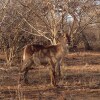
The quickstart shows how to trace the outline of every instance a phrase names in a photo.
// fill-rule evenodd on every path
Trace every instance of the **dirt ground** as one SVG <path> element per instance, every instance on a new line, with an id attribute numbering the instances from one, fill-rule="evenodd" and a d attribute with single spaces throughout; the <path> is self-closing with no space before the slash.
<path id="1" fill-rule="evenodd" d="M 0 100 L 100 100 L 100 52 L 76 52 L 78 53 L 74 53 L 66 54 L 64 61 L 61 67 L 62 71 L 62 77 L 60 81 L 58 82 L 58 86 L 56 87 L 52 87 L 50 84 L 49 68 L 44 66 L 39 66 L 41 67 L 35 70 L 31 70 L 28 75 L 29 79 L 29 84 L 27 85 L 23 83 L 19 84 L 19 75 L 20 77 L 19 68 L 17 67 L 13 67 L 9 68 L 3 67 L 2 61 L 0 64 Z"/>

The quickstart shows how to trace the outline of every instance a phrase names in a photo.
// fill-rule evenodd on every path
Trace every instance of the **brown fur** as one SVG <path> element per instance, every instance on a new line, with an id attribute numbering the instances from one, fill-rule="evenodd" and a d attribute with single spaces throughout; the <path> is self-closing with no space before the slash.
<path id="1" fill-rule="evenodd" d="M 61 56 L 61 54 L 63 50 L 64 49 L 62 49 L 60 44 L 56 45 L 45 46 L 41 45 L 33 44 L 29 44 L 24 47 L 23 58 L 24 63 L 26 61 L 33 56 L 34 53 L 38 53 L 39 52 L 44 54 L 42 55 L 49 56 L 47 55 L 54 56 L 57 58 L 59 56 Z M 50 53 L 51 53 L 51 54 L 50 55 Z"/>
<path id="2" fill-rule="evenodd" d="M 61 59 L 64 54 L 64 50 L 63 46 L 64 42 L 62 43 L 63 44 L 51 45 L 47 46 L 36 44 L 29 44 L 24 47 L 23 58 L 23 63 L 24 63 L 22 68 L 21 71 L 24 72 L 24 80 L 25 82 L 29 81 L 27 79 L 27 75 L 28 71 L 32 68 L 32 64 L 34 66 L 44 65 L 44 61 L 45 62 L 51 65 L 50 70 L 51 68 L 51 83 L 54 85 L 56 85 L 56 74 L 57 70 L 55 69 L 58 69 L 59 70 L 58 75 L 59 73 L 59 77 L 61 73 L 60 70 Z M 64 39 L 60 39 L 62 40 L 64 41 Z"/>

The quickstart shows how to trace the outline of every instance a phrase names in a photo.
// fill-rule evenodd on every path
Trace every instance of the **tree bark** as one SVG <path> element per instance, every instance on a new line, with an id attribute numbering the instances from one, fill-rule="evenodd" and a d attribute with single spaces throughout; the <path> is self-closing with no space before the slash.
<path id="1" fill-rule="evenodd" d="M 89 43 L 86 37 L 83 32 L 81 33 L 83 38 L 82 38 L 85 46 L 85 50 L 92 50 L 92 48 Z"/>

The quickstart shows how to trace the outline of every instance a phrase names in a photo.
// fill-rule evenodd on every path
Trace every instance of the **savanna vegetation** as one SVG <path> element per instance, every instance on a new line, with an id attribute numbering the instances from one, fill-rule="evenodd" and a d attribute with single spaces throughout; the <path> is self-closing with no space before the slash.
<path id="1" fill-rule="evenodd" d="M 100 1 L 98 0 L 0 0 L 0 99 L 3 100 L 99 100 L 100 98 Z M 25 54 L 24 59 L 26 55 L 27 57 L 24 61 L 23 54 Z M 25 51 L 27 46 L 31 46 Z M 29 81 L 25 83 L 23 80 Z M 22 76 L 24 71 L 24 77 Z M 27 73 L 27 78 L 25 77 Z"/>

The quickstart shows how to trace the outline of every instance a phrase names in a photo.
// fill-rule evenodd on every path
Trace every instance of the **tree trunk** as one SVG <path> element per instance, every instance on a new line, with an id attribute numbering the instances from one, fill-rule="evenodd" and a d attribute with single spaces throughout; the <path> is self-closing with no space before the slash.
<path id="1" fill-rule="evenodd" d="M 56 45 L 57 43 L 55 37 L 53 39 L 53 45 Z"/>
<path id="2" fill-rule="evenodd" d="M 83 38 L 82 38 L 85 46 L 85 50 L 92 50 L 92 48 L 89 43 L 86 37 L 83 32 L 81 33 Z"/>

